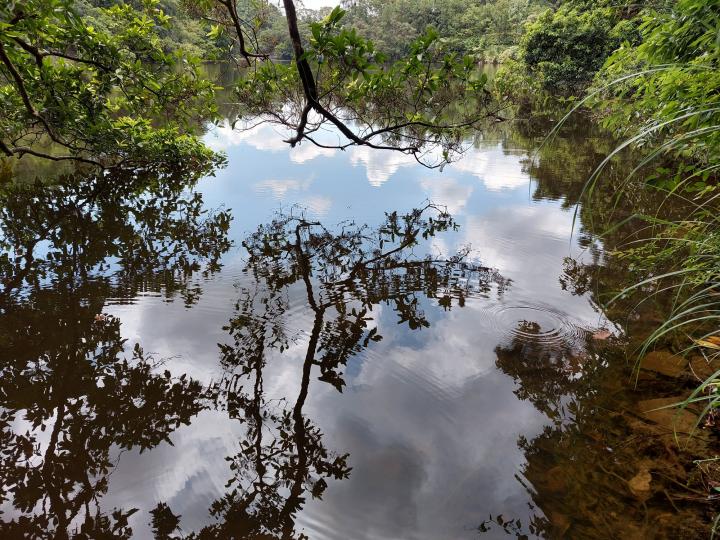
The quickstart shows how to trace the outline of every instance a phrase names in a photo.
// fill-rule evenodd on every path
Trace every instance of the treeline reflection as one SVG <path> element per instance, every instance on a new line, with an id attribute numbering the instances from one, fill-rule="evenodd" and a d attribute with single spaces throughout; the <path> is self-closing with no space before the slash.
<path id="1" fill-rule="evenodd" d="M 155 291 L 170 299 L 178 297 L 190 306 L 202 291 L 189 279 L 197 272 L 212 273 L 220 268 L 220 257 L 231 247 L 226 235 L 231 217 L 226 211 L 207 213 L 200 194 L 190 189 L 199 176 L 187 171 L 176 175 L 159 175 L 148 172 L 122 176 L 110 174 L 90 178 L 66 177 L 58 185 L 9 185 L 0 191 L 0 357 L 0 475 L 3 516 L 0 533 L 5 538 L 93 538 L 130 536 L 128 519 L 136 509 L 101 510 L 100 502 L 115 464 L 111 456 L 118 450 L 153 448 L 167 439 L 178 426 L 188 423 L 207 404 L 207 391 L 198 381 L 173 376 L 139 346 L 129 351 L 121 336 L 119 319 L 102 313 L 108 298 L 132 296 L 144 291 Z"/>
<path id="2" fill-rule="evenodd" d="M 156 538 L 177 538 L 183 521 L 165 501 L 152 508 L 108 508 L 102 503 L 112 473 L 125 450 L 146 451 L 170 440 L 172 433 L 207 409 L 221 411 L 244 427 L 237 454 L 227 456 L 231 474 L 224 493 L 210 505 L 208 524 L 195 532 L 183 531 L 183 538 L 302 538 L 295 526 L 297 515 L 309 498 L 322 498 L 331 479 L 342 480 L 351 474 L 348 449 L 327 449 L 322 432 L 304 411 L 313 378 L 343 391 L 347 361 L 382 338 L 372 312 L 377 305 L 390 306 L 398 322 L 413 330 L 430 326 L 421 299 L 432 298 L 446 309 L 463 306 L 468 296 L 502 294 L 509 283 L 495 271 L 465 262 L 466 251 L 441 261 L 414 256 L 413 247 L 457 226 L 446 210 L 431 204 L 404 214 L 390 213 L 378 228 L 348 222 L 332 229 L 299 215 L 280 215 L 246 238 L 246 280 L 226 329 L 229 339 L 218 351 L 223 377 L 209 385 L 171 371 L 172 366 L 145 352 L 140 344 L 130 348 L 121 335 L 120 319 L 102 312 L 108 300 L 152 292 L 192 307 L 204 292 L 194 276 L 216 272 L 231 244 L 227 234 L 231 218 L 229 211 L 207 212 L 200 194 L 192 190 L 196 177 L 186 171 L 177 175 L 138 174 L 128 177 L 65 178 L 56 186 L 9 186 L 0 192 L 2 257 L 0 261 L 0 370 L 0 475 L 3 518 L 0 535 L 9 538 L 131 538 L 130 518 L 139 511 L 150 512 L 150 526 Z M 264 380 L 271 360 L 298 342 L 305 348 L 298 392 L 279 401 L 266 398 Z M 301 289 L 313 322 L 302 334 L 288 335 L 289 290 Z"/>

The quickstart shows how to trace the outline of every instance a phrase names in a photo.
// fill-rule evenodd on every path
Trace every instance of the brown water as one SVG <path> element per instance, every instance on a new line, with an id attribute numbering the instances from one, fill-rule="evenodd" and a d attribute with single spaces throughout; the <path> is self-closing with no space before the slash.
<path id="1" fill-rule="evenodd" d="M 581 123 L 530 159 L 540 140 L 528 126 L 507 126 L 478 138 L 464 159 L 440 172 L 425 169 L 397 154 L 355 149 L 339 153 L 303 145 L 291 151 L 268 126 L 244 134 L 221 127 L 207 135 L 209 143 L 229 154 L 229 166 L 210 178 L 112 178 L 65 182 L 59 189 L 7 189 L 3 194 L 0 314 L 2 537 L 62 537 L 65 531 L 90 537 L 169 538 L 178 523 L 183 538 L 418 538 L 688 538 L 705 533 L 709 513 L 684 486 L 693 448 L 679 450 L 669 429 L 643 418 L 639 400 L 678 393 L 678 381 L 647 371 L 637 390 L 619 348 L 627 319 L 599 308 L 598 299 L 627 277 L 605 254 L 605 244 L 587 232 L 592 214 L 574 210 L 584 179 L 612 143 Z M 588 286 L 581 265 L 604 266 L 602 284 Z M 651 470 L 650 492 L 631 490 L 627 481 Z"/>

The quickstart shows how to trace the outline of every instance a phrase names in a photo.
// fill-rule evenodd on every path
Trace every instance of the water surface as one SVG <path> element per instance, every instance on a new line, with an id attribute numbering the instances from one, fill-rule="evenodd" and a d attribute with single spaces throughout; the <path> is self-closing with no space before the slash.
<path id="1" fill-rule="evenodd" d="M 22 197 L 2 215 L 8 262 L 3 300 L 3 407 L 4 521 L 35 531 L 58 526 L 107 528 L 148 539 L 167 522 L 204 537 L 415 538 L 419 539 L 565 535 L 592 525 L 564 483 L 574 460 L 562 447 L 564 434 L 582 448 L 609 453 L 609 445 L 586 437 L 590 429 L 579 421 L 609 363 L 596 337 L 621 334 L 598 307 L 591 292 L 568 286 L 567 257 L 582 262 L 603 261 L 603 244 L 585 234 L 572 206 L 589 168 L 558 153 L 540 166 L 530 158 L 539 141 L 509 127 L 478 136 L 464 158 L 441 171 L 424 168 L 400 154 L 353 147 L 343 153 L 303 144 L 291 150 L 269 125 L 243 133 L 221 126 L 207 134 L 208 144 L 227 153 L 230 165 L 193 186 L 154 187 L 145 194 L 88 195 L 70 190 L 49 196 L 57 207 L 29 223 L 18 223 Z M 582 151 L 600 144 L 581 130 L 556 143 Z M 392 231 L 393 219 L 429 205 L 434 205 Z M 25 260 L 22 250 L 31 235 L 35 259 Z M 642 508 L 623 494 L 612 504 Z M 403 239 L 417 232 L 417 245 L 403 245 Z M 111 517 L 104 526 L 97 510 Z M 607 375 L 614 386 L 622 377 Z"/>

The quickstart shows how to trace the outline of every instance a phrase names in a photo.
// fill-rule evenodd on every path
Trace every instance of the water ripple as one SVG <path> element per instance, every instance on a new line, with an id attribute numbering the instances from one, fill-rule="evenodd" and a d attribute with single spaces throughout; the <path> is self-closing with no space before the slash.
<path id="1" fill-rule="evenodd" d="M 488 305 L 483 311 L 482 320 L 496 331 L 501 341 L 511 342 L 534 343 L 549 346 L 578 346 L 586 342 L 590 332 L 574 322 L 568 314 L 549 306 L 541 304 L 514 304 L 510 305 L 498 303 Z"/>

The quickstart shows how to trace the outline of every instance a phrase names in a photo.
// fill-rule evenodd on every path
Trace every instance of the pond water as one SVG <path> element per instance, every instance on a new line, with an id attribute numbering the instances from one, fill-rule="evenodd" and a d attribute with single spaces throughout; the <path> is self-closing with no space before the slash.
<path id="1" fill-rule="evenodd" d="M 222 272 L 201 283 L 202 296 L 192 309 L 151 296 L 110 302 L 105 311 L 120 318 L 124 336 L 162 357 L 175 357 L 170 365 L 206 382 L 219 376 L 217 343 L 229 342 L 226 327 L 243 288 L 256 287 L 243 272 L 246 253 L 239 245 L 258 225 L 272 220 L 274 212 L 299 204 L 309 218 L 329 227 L 348 219 L 377 228 L 388 211 L 408 212 L 428 199 L 447 208 L 460 225 L 456 234 L 438 234 L 425 249 L 448 255 L 469 244 L 472 257 L 513 282 L 500 294 L 495 286 L 485 294 L 471 295 L 463 307 L 444 308 L 437 300 L 415 295 L 431 326 L 415 330 L 399 323 L 395 307 L 382 301 L 373 306 L 372 319 L 383 339 L 348 358 L 342 394 L 313 373 L 303 414 L 322 430 L 325 448 L 348 456 L 349 478 L 332 482 L 321 500 L 309 500 L 297 517 L 296 528 L 314 538 L 431 538 L 469 536 L 488 515 L 525 516 L 532 498 L 519 478 L 525 460 L 517 438 L 535 439 L 551 421 L 530 402 L 516 397 L 517 383 L 498 367 L 498 349 L 526 339 L 571 348 L 582 347 L 584 334 L 608 325 L 590 299 L 564 291 L 559 281 L 565 256 L 580 254 L 571 238 L 573 213 L 557 201 L 532 198 L 534 180 L 523 170 L 526 154 L 491 140 L 442 173 L 425 169 L 397 154 L 356 149 L 333 153 L 306 146 L 291 150 L 269 126 L 242 136 L 225 129 L 209 136 L 211 145 L 228 153 L 230 166 L 198 186 L 208 207 L 227 206 L 234 216 L 231 236 L 238 247 L 226 255 Z M 160 499 L 183 517 L 183 526 L 195 531 L 206 522 L 209 505 L 222 494 L 231 473 L 224 457 L 238 454 L 243 427 L 223 413 L 203 413 L 192 425 L 173 433 L 173 446 L 163 445 L 147 455 L 124 455 L 110 484 L 112 505 L 151 507 Z M 301 282 L 284 290 L 288 297 L 279 323 L 294 342 L 281 354 L 274 351 L 263 370 L 265 401 L 287 399 L 292 406 L 300 389 L 301 371 L 314 316 Z M 522 331 L 523 321 L 540 325 L 538 333 Z"/>
<path id="2" fill-rule="evenodd" d="M 609 388 L 615 412 L 635 400 L 624 361 L 613 359 L 610 345 L 623 331 L 598 308 L 594 291 L 573 286 L 569 260 L 593 265 L 603 261 L 603 244 L 585 233 L 573 206 L 588 172 L 610 142 L 581 126 L 553 142 L 542 163 L 532 156 L 541 140 L 509 125 L 477 137 L 464 158 L 440 171 L 427 169 L 397 153 L 351 148 L 344 152 L 303 145 L 291 150 L 270 125 L 243 132 L 220 126 L 207 133 L 208 144 L 227 153 L 229 165 L 192 187 L 155 185 L 143 192 L 88 195 L 71 187 L 48 196 L 49 213 L 22 219 L 25 198 L 8 200 L 2 218 L 6 249 L 3 297 L 2 472 L 5 489 L 2 518 L 9 532 L 105 527 L 141 539 L 174 529 L 176 515 L 183 534 L 209 538 L 501 538 L 509 536 L 596 537 L 645 537 L 643 523 L 667 514 L 668 504 L 651 510 L 607 472 L 622 461 L 627 427 L 599 396 Z"/>

